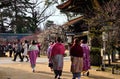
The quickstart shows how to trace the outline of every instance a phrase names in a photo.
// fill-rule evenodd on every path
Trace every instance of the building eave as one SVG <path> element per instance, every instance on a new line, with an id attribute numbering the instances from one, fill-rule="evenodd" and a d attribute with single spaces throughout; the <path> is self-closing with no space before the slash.
<path id="1" fill-rule="evenodd" d="M 55 6 L 59 9 L 64 9 L 69 6 L 70 6 L 70 5 L 72 1 L 73 0 L 69 0 L 64 3 L 57 6 Z"/>
<path id="2" fill-rule="evenodd" d="M 62 25 L 64 27 L 69 26 L 83 19 L 85 17 L 81 16 L 80 17 L 73 19 L 69 21 Z"/>

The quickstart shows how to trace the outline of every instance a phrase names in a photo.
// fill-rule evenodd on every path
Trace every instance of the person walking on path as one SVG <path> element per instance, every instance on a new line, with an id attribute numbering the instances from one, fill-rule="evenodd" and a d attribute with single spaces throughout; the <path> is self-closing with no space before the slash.
<path id="1" fill-rule="evenodd" d="M 36 62 L 36 58 L 37 60 L 39 50 L 37 45 L 35 41 L 33 40 L 31 45 L 29 47 L 28 53 L 30 60 L 31 67 L 33 72 L 35 72 Z"/>
<path id="2" fill-rule="evenodd" d="M 74 41 L 74 42 L 70 49 L 71 63 L 71 71 L 73 75 L 73 78 L 71 79 L 76 79 L 76 78 L 80 79 L 81 75 L 81 73 L 83 66 L 83 50 L 81 46 L 80 45 L 79 39 L 75 38 Z"/>
<path id="3" fill-rule="evenodd" d="M 56 78 L 61 79 L 60 77 L 62 76 L 63 64 L 63 60 L 65 51 L 65 47 L 64 46 L 62 42 L 61 44 L 62 41 L 60 37 L 59 38 L 58 36 L 57 41 L 52 48 L 51 53 L 51 58 L 53 62 L 53 68 L 55 76 L 55 78 L 56 79 Z"/>
<path id="4" fill-rule="evenodd" d="M 50 67 L 50 68 L 52 72 L 53 67 L 53 63 L 51 59 L 50 60 L 51 56 L 51 52 L 53 45 L 54 47 L 54 42 L 50 41 L 50 43 L 47 50 L 47 56 L 49 60 L 48 67 Z"/>
<path id="5" fill-rule="evenodd" d="M 12 57 L 13 49 L 13 47 L 11 43 L 8 44 L 9 53 L 9 57 Z"/>
<path id="6" fill-rule="evenodd" d="M 38 47 L 39 51 L 38 53 L 38 57 L 40 57 L 40 54 L 41 50 L 40 52 L 41 48 L 41 43 L 39 42 L 37 42 Z"/>
<path id="7" fill-rule="evenodd" d="M 21 59 L 20 62 L 23 62 L 23 59 L 21 55 L 22 45 L 19 39 L 15 49 L 16 52 L 14 57 L 13 61 L 16 61 L 17 56 L 19 55 L 20 59 Z"/>
<path id="8" fill-rule="evenodd" d="M 26 62 L 30 61 L 29 60 L 27 53 L 28 53 L 28 41 L 26 39 L 25 42 L 23 46 L 24 51 L 23 52 L 23 61 L 25 56 L 27 60 Z"/>
<path id="9" fill-rule="evenodd" d="M 15 41 L 13 44 L 13 56 L 15 56 L 17 48 L 17 43 Z"/>
<path id="10" fill-rule="evenodd" d="M 89 75 L 90 63 L 90 51 L 86 41 L 85 40 L 81 40 L 81 46 L 83 49 L 83 76 L 85 72 L 86 73 L 88 77 Z"/>

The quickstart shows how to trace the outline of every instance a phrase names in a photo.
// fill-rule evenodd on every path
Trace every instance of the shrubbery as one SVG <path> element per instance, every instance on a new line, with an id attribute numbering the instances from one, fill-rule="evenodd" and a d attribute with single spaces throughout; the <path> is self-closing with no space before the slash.
<path id="1" fill-rule="evenodd" d="M 102 64 L 102 60 L 100 50 L 100 48 L 98 48 L 92 47 L 90 53 L 90 55 L 91 65 L 96 66 L 100 66 Z"/>

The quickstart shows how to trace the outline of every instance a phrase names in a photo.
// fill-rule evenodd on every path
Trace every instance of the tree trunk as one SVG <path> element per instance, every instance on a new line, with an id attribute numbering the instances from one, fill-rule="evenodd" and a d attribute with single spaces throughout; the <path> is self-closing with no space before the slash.
<path id="1" fill-rule="evenodd" d="M 116 62 L 115 56 L 115 52 L 113 50 L 112 52 L 112 62 Z"/>
<path id="2" fill-rule="evenodd" d="M 111 63 L 110 54 L 108 52 L 108 64 L 110 67 Z"/>

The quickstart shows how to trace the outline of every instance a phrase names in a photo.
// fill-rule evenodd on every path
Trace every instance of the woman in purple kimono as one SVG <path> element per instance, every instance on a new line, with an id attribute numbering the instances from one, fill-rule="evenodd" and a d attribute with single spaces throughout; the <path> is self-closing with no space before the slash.
<path id="1" fill-rule="evenodd" d="M 31 67 L 32 67 L 32 71 L 35 72 L 36 60 L 37 59 L 39 50 L 37 45 L 35 41 L 33 40 L 31 45 L 29 47 L 28 55 L 29 55 Z"/>
<path id="2" fill-rule="evenodd" d="M 51 41 L 49 45 L 47 50 L 47 54 L 49 61 L 48 67 L 49 66 L 52 72 L 53 69 L 53 64 L 51 58 L 51 52 L 53 45 L 54 47 L 54 42 Z"/>
<path id="3" fill-rule="evenodd" d="M 81 46 L 83 49 L 83 76 L 85 72 L 86 74 L 87 72 L 87 76 L 89 76 L 90 63 L 90 51 L 86 41 L 85 40 L 81 40 Z"/>

